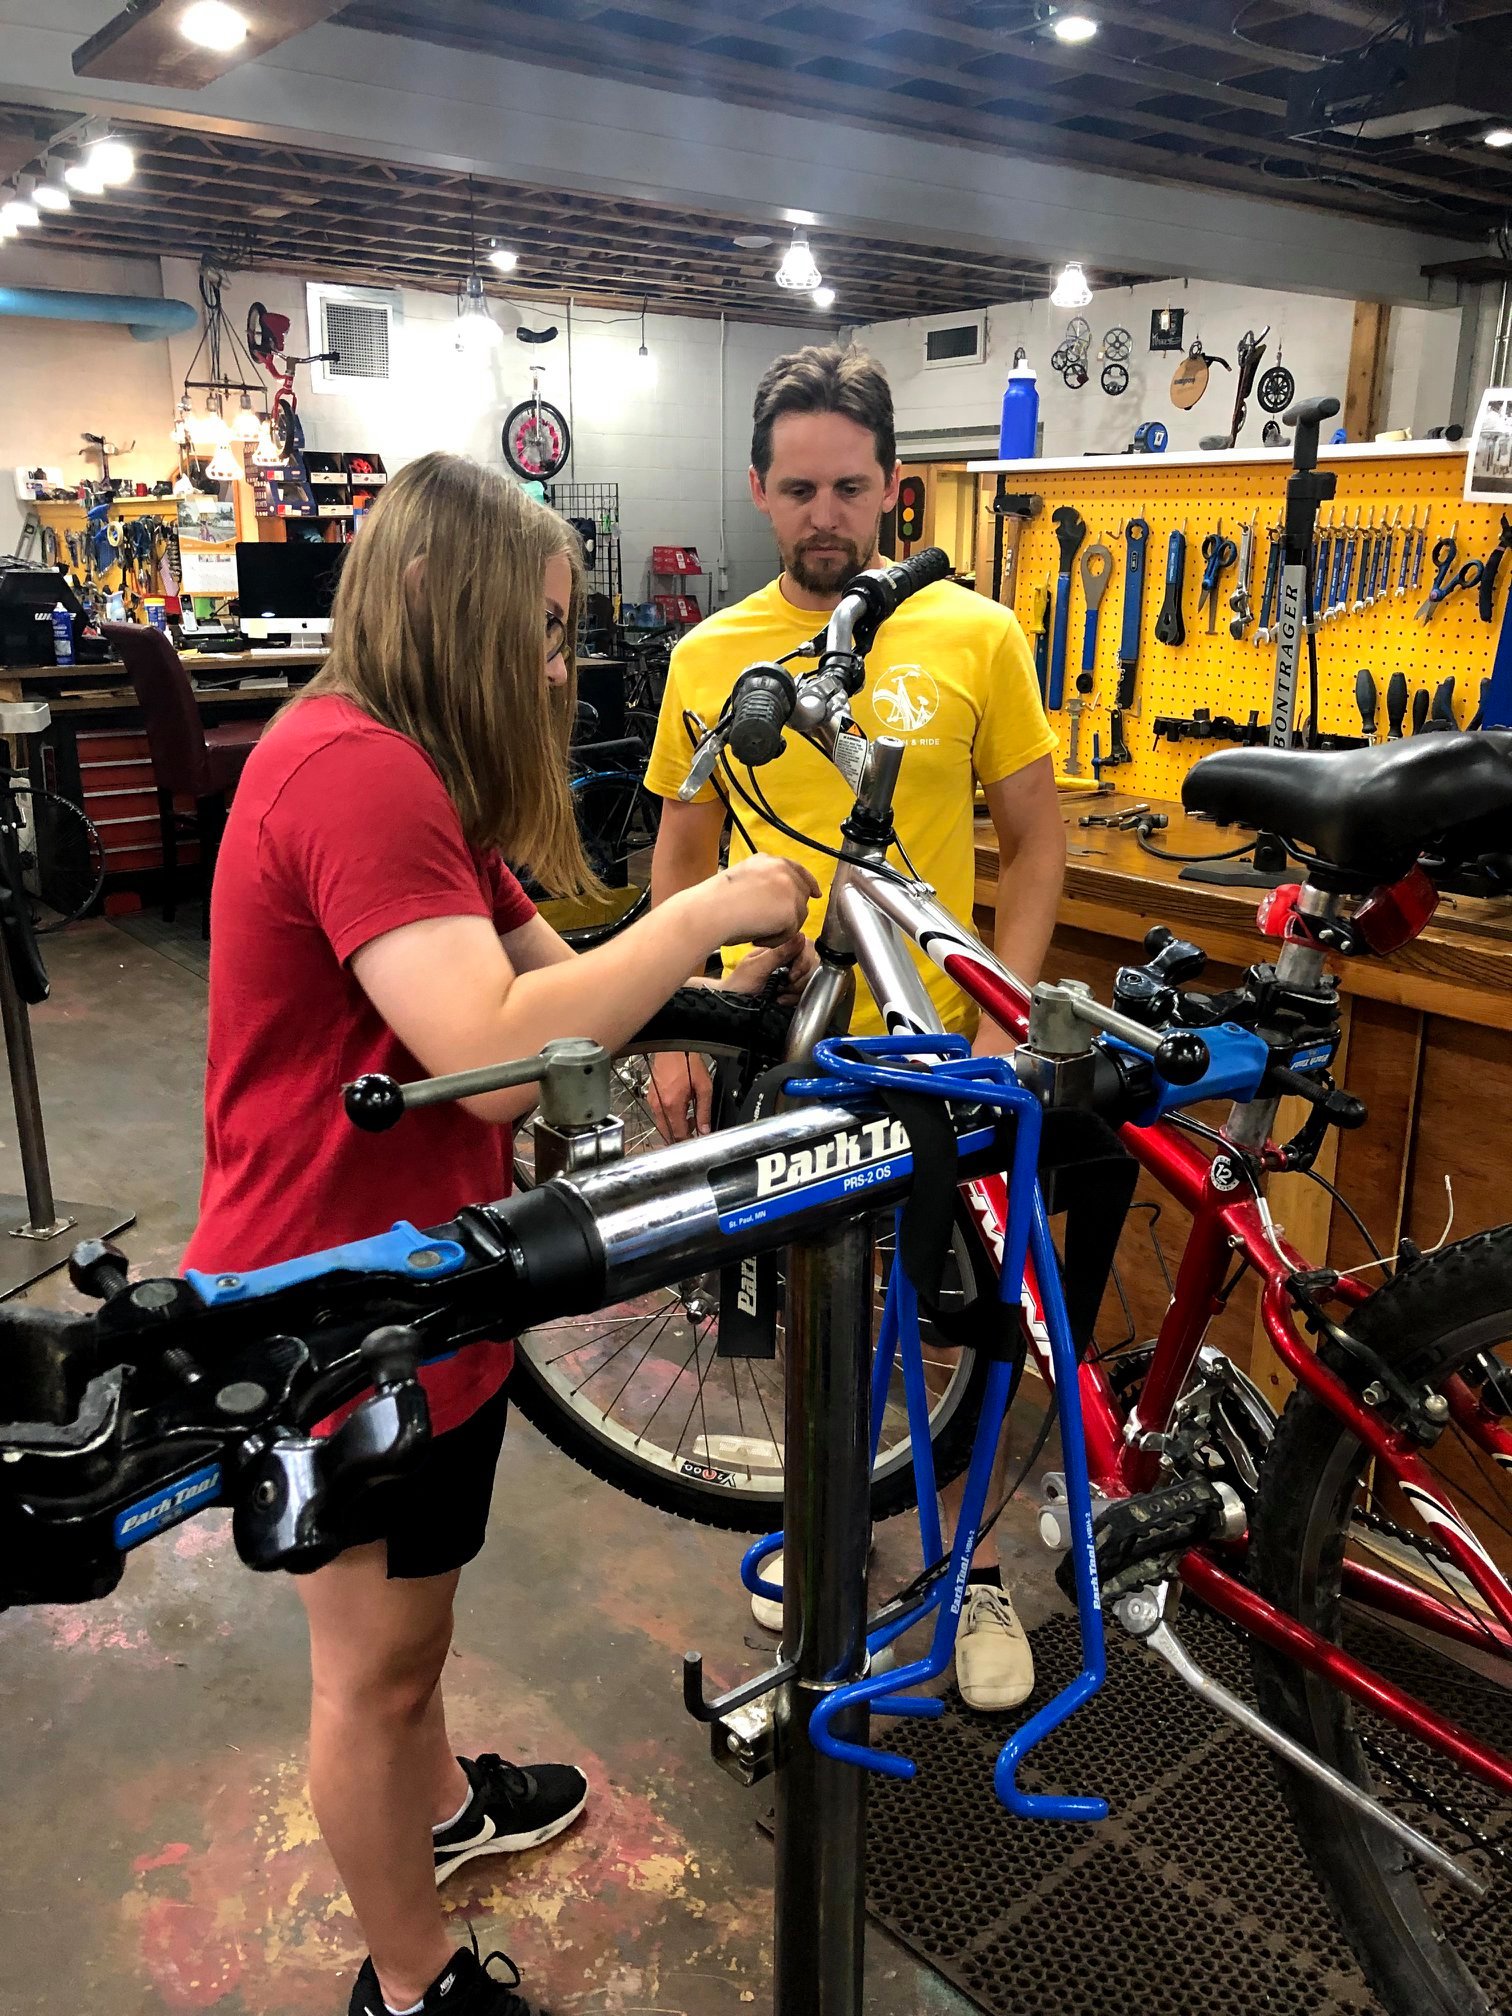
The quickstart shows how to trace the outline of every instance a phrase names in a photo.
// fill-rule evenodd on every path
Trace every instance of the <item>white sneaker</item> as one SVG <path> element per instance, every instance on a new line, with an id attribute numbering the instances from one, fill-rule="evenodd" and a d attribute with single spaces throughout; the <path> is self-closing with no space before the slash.
<path id="1" fill-rule="evenodd" d="M 769 1631 L 780 1633 L 784 1626 L 783 1603 L 754 1593 L 751 1602 L 752 1613 L 756 1622 Z M 760 1578 L 780 1588 L 784 1586 L 783 1563 L 783 1550 L 778 1550 L 762 1564 Z M 868 1552 L 868 1562 L 874 1557 L 875 1545 Z"/>
<path id="2" fill-rule="evenodd" d="M 968 1585 L 955 1648 L 956 1681 L 963 1700 L 973 1709 L 984 1712 L 1003 1712 L 1021 1705 L 1034 1690 L 1034 1667 L 1031 1647 L 1007 1592 L 991 1584 Z"/>
<path id="3" fill-rule="evenodd" d="M 751 1600 L 752 1614 L 757 1624 L 770 1631 L 781 1633 L 784 1621 L 782 1600 L 771 1599 L 754 1593 Z M 764 1561 L 761 1568 L 761 1578 L 781 1589 L 783 1585 L 783 1552 L 779 1550 Z"/>

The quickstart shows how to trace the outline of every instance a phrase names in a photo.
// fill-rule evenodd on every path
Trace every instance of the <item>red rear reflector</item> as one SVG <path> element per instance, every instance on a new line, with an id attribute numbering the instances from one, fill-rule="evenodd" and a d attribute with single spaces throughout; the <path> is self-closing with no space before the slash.
<path id="1" fill-rule="evenodd" d="M 1374 890 L 1355 912 L 1351 921 L 1354 929 L 1374 953 L 1382 955 L 1395 951 L 1419 935 L 1433 916 L 1439 901 L 1438 892 L 1421 866 L 1416 866 L 1396 884 Z"/>

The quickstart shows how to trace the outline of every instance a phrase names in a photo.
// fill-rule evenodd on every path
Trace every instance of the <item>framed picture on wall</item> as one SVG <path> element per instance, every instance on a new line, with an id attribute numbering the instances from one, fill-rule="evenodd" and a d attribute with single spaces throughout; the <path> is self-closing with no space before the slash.
<path id="1" fill-rule="evenodd" d="M 1483 395 L 1467 457 L 1464 501 L 1499 502 L 1504 504 L 1512 499 L 1512 388 L 1490 388 Z"/>

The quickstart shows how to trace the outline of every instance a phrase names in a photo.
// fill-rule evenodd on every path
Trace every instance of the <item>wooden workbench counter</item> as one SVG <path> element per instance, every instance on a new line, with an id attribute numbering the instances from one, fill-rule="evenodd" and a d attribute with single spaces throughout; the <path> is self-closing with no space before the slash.
<path id="1" fill-rule="evenodd" d="M 1212 958 L 1241 969 L 1279 949 L 1261 939 L 1254 920 L 1263 891 L 1180 880 L 1180 864 L 1155 860 L 1131 832 L 1079 825 L 1082 815 L 1109 813 L 1139 802 L 1168 817 L 1168 828 L 1152 836 L 1152 845 L 1181 854 L 1215 853 L 1242 843 L 1244 831 L 1190 818 L 1178 804 L 1115 795 L 1067 795 L 1063 800 L 1069 850 L 1065 888 L 1059 912 L 1062 925 L 1136 947 L 1151 925 L 1162 923 L 1202 945 Z M 1337 962 L 1344 994 L 1390 1003 L 1512 1033 L 1512 901 L 1445 897 L 1428 931 L 1389 960 L 1363 959 Z M 976 824 L 976 900 L 990 915 L 995 899 L 999 852 L 990 822 L 981 817 Z"/>
<path id="2" fill-rule="evenodd" d="M 1428 931 L 1392 959 L 1339 960 L 1344 1026 L 1335 1077 L 1368 1105 L 1370 1122 L 1352 1134 L 1331 1133 L 1318 1170 L 1342 1189 L 1386 1252 L 1405 1234 L 1426 1247 L 1440 1239 L 1446 1215 L 1445 1177 L 1453 1180 L 1455 1238 L 1512 1219 L 1507 1140 L 1512 1124 L 1512 900 L 1445 899 Z M 1079 817 L 1137 801 L 1116 795 L 1065 797 L 1069 855 L 1065 889 L 1045 974 L 1087 981 L 1107 1001 L 1117 966 L 1138 961 L 1140 942 L 1152 924 L 1164 923 L 1204 947 L 1212 962 L 1199 985 L 1221 988 L 1278 948 L 1254 927 L 1260 891 L 1180 881 L 1178 865 L 1153 860 L 1130 833 L 1080 827 Z M 1350 1267 L 1368 1256 L 1358 1235 L 1317 1185 L 1297 1176 L 1273 1180 L 1270 1195 L 1278 1218 L 1308 1257 Z M 1119 1261 L 1140 1337 L 1154 1334 L 1168 1291 L 1153 1259 L 1145 1216 L 1131 1219 Z M 1215 1326 L 1213 1337 L 1279 1397 L 1284 1384 L 1254 1322 L 1253 1295 L 1242 1291 Z M 1242 832 L 1187 818 L 1178 805 L 1151 803 L 1170 820 L 1153 843 L 1184 854 L 1214 853 L 1240 842 Z M 977 923 L 990 940 L 998 864 L 995 834 L 984 818 L 976 824 Z M 1186 1217 L 1142 1176 L 1139 1197 L 1161 1202 L 1161 1243 L 1173 1265 L 1185 1234 Z M 1116 1341 L 1121 1314 L 1111 1300 L 1103 1309 L 1108 1341 Z M 1303 1109 L 1287 1101 L 1280 1131 L 1293 1132 Z M 1224 1109 L 1215 1106 L 1200 1116 L 1217 1125 Z"/>

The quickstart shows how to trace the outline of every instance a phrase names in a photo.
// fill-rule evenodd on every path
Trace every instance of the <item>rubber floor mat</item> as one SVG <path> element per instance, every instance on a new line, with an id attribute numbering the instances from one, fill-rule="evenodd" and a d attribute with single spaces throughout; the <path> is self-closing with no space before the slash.
<path id="1" fill-rule="evenodd" d="M 991 2016 L 1380 2016 L 1297 1842 L 1265 1749 L 1199 1702 L 1164 1665 L 1113 1628 L 1108 1634 L 1109 1676 L 1101 1693 L 1040 1747 L 1020 1776 L 1026 1788 L 1103 1795 L 1113 1811 L 1097 1828 L 1011 1817 L 993 1794 L 993 1770 L 1009 1719 L 975 1714 L 952 1692 L 939 1722 L 880 1723 L 877 1740 L 916 1759 L 915 1780 L 871 1779 L 867 1903 L 871 1915 Z M 1226 1626 L 1188 1605 L 1183 1608 L 1180 1633 L 1198 1662 L 1237 1693 L 1251 1698 L 1246 1649 Z M 1081 1662 L 1075 1620 L 1059 1615 L 1032 1632 L 1038 1685 L 1016 1724 L 1072 1679 Z M 1499 2006 L 1512 2010 L 1512 1943 L 1504 1942 L 1498 1980 L 1486 1977 Z"/>

